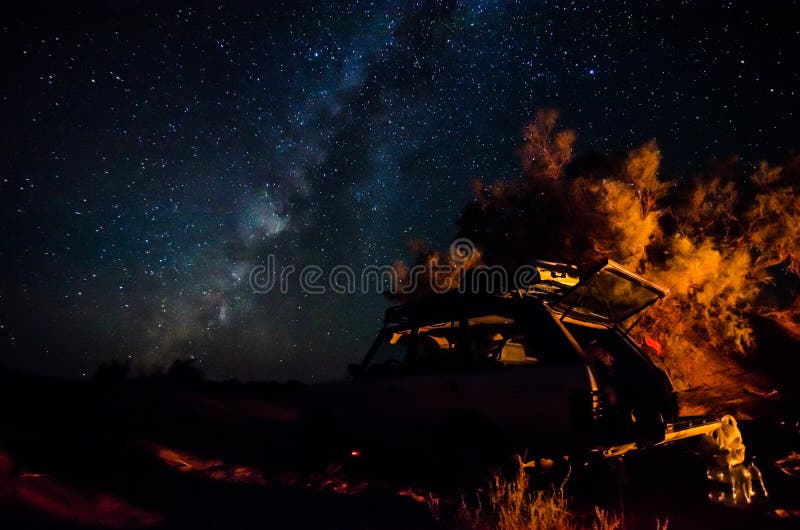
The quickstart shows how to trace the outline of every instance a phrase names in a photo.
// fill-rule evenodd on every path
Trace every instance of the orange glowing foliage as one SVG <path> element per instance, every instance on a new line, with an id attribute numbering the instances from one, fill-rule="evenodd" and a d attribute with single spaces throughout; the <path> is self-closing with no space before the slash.
<path id="1" fill-rule="evenodd" d="M 576 136 L 575 132 L 569 129 L 557 131 L 555 127 L 558 119 L 558 112 L 554 109 L 540 109 L 536 114 L 536 119 L 526 126 L 523 132 L 525 142 L 519 151 L 525 173 L 535 178 L 557 179 L 561 174 L 563 167 L 570 161 Z"/>
<path id="2" fill-rule="evenodd" d="M 760 314 L 800 331 L 800 166 L 800 156 L 793 156 L 780 165 L 760 164 L 752 176 L 737 157 L 712 163 L 707 171 L 692 178 L 665 178 L 661 168 L 662 155 L 654 139 L 621 154 L 574 156 L 575 131 L 558 128 L 558 111 L 547 109 L 536 112 L 535 119 L 523 129 L 523 145 L 518 149 L 523 174 L 489 184 L 480 180 L 473 182 L 474 200 L 465 206 L 458 221 L 460 237 L 470 238 L 480 249 L 473 260 L 458 266 L 468 268 L 480 263 L 503 266 L 510 271 L 539 259 L 573 262 L 584 270 L 602 258 L 611 258 L 671 289 L 671 296 L 653 308 L 634 331 L 640 343 L 648 337 L 663 347 L 664 363 L 680 389 L 724 382 L 724 374 L 736 371 L 732 358 L 751 354 L 757 347 L 750 317 Z M 414 263 L 431 265 L 447 261 L 436 252 L 418 244 L 414 249 Z M 778 289 L 776 278 L 784 285 L 795 285 L 794 290 Z M 398 261 L 397 271 L 408 273 L 408 267 Z"/>

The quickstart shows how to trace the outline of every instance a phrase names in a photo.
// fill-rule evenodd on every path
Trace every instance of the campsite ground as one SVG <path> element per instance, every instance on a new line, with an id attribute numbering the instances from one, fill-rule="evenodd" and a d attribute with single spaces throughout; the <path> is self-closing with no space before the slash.
<path id="1" fill-rule="evenodd" d="M 297 425 L 296 406 L 302 399 L 301 385 L 201 383 L 187 386 L 161 381 L 130 381 L 109 385 L 32 377 L 3 372 L 0 388 L 0 517 L 12 525 L 3 527 L 210 528 L 431 528 L 446 526 L 447 514 L 457 503 L 460 493 L 468 497 L 472 490 L 437 479 L 434 489 L 430 477 L 389 475 L 380 468 L 352 468 L 344 454 L 339 461 L 306 454 L 306 444 L 296 442 L 303 434 Z M 596 504 L 624 515 L 625 528 L 655 528 L 656 518 L 669 520 L 669 528 L 738 528 L 793 527 L 800 521 L 800 480 L 796 461 L 779 468 L 775 462 L 800 451 L 800 433 L 781 402 L 773 400 L 761 405 L 776 412 L 763 421 L 756 419 L 741 424 L 748 453 L 762 470 L 770 496 L 742 509 L 710 504 L 704 464 L 681 447 L 628 456 L 623 464 L 604 464 L 572 472 L 566 489 L 576 511 L 591 512 Z M 439 510 L 430 510 L 430 499 L 438 500 Z"/>

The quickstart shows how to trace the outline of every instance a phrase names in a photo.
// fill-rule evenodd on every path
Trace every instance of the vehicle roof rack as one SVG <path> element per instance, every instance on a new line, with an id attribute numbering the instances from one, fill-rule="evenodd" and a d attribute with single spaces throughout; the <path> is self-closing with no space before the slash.
<path id="1" fill-rule="evenodd" d="M 417 300 L 387 308 L 384 317 L 384 325 L 393 322 L 407 322 L 411 324 L 435 318 L 449 319 L 453 320 L 489 312 L 526 311 L 534 310 L 540 304 L 533 304 L 531 299 L 515 297 L 509 297 L 485 293 L 463 293 L 456 291 L 449 291 L 441 294 L 432 294 Z"/>

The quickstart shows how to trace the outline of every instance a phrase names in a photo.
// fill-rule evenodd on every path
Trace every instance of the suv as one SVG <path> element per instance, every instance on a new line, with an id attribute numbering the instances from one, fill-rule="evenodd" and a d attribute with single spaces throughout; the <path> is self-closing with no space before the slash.
<path id="1" fill-rule="evenodd" d="M 471 445 L 543 455 L 585 454 L 597 448 L 646 440 L 662 441 L 668 424 L 677 420 L 677 398 L 667 374 L 652 362 L 628 336 L 631 326 L 622 328 L 642 310 L 669 292 L 609 260 L 580 282 L 565 272 L 565 265 L 539 262 L 539 281 L 526 290 L 501 295 L 446 293 L 387 309 L 382 330 L 362 362 L 349 367 L 354 381 L 346 385 L 330 385 L 324 395 L 337 432 L 344 435 L 353 448 L 445 449 Z"/>

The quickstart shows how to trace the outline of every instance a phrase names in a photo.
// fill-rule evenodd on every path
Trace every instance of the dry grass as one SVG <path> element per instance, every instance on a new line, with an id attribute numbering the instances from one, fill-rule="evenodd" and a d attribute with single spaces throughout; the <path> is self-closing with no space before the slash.
<path id="1" fill-rule="evenodd" d="M 452 527 L 474 530 L 519 530 L 524 529 L 547 530 L 618 530 L 623 528 L 622 520 L 618 516 L 596 506 L 593 514 L 581 516 L 570 510 L 569 500 L 565 495 L 563 487 L 541 491 L 533 490 L 530 486 L 528 476 L 524 469 L 520 468 L 516 475 L 508 479 L 499 474 L 495 474 L 483 492 L 472 501 L 462 497 L 452 521 Z M 656 521 L 656 530 L 667 530 L 668 522 Z M 434 509 L 438 511 L 440 507 L 435 505 Z"/>
<path id="2" fill-rule="evenodd" d="M 471 505 L 462 497 L 456 519 L 459 527 L 474 529 L 493 528 L 500 530 L 526 528 L 549 529 L 560 529 L 575 528 L 568 510 L 568 502 L 562 490 L 542 491 L 532 491 L 529 487 L 527 473 L 521 470 L 511 479 L 507 479 L 498 474 L 494 476 L 487 489 L 484 501 L 478 498 L 476 503 Z"/>

